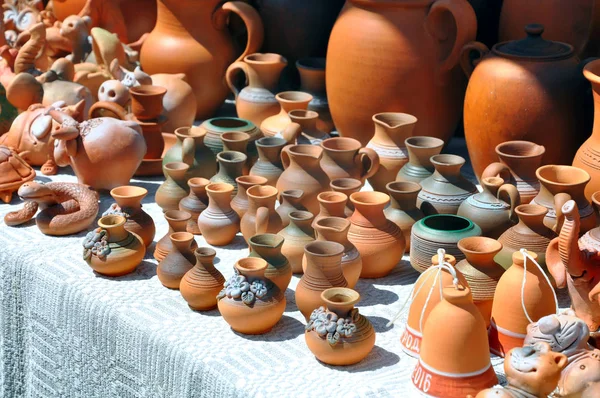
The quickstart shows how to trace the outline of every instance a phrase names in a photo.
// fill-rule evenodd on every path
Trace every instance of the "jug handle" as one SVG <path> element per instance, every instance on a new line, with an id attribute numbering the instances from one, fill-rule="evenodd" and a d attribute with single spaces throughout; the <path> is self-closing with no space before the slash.
<path id="1" fill-rule="evenodd" d="M 213 26 L 220 30 L 224 29 L 227 25 L 230 13 L 232 12 L 238 15 L 243 21 L 246 26 L 248 38 L 247 45 L 244 51 L 235 62 L 242 61 L 248 55 L 258 51 L 263 44 L 264 36 L 264 29 L 262 21 L 256 9 L 249 5 L 241 1 L 230 1 L 223 4 L 213 15 Z"/>
<path id="2" fill-rule="evenodd" d="M 514 185 L 510 184 L 503 184 L 499 189 L 497 193 L 497 199 L 505 200 L 501 198 L 505 195 L 509 198 L 507 202 L 510 204 L 510 210 L 509 217 L 513 222 L 517 222 L 517 216 L 516 218 L 515 208 L 520 205 L 520 195 L 517 189 Z"/>
<path id="3" fill-rule="evenodd" d="M 256 234 L 262 234 L 267 233 L 268 226 L 270 213 L 267 207 L 262 206 L 257 209 L 255 222 Z"/>
<path id="4" fill-rule="evenodd" d="M 113 117 L 107 115 L 103 113 L 107 111 L 112 113 L 117 116 L 117 119 L 123 120 L 127 120 L 127 113 L 125 109 L 119 104 L 108 101 L 98 101 L 91 106 L 88 113 L 88 118 L 91 119 L 101 117 Z"/>
<path id="5" fill-rule="evenodd" d="M 193 138 L 191 137 L 187 137 L 183 140 L 182 145 L 182 160 L 183 162 L 191 167 L 193 164 L 195 156 L 195 142 Z"/>
<path id="6" fill-rule="evenodd" d="M 509 168 L 504 164 L 500 162 L 494 162 L 487 166 L 484 170 L 481 176 L 481 180 L 485 178 L 492 177 L 496 177 L 498 176 L 503 179 L 505 183 L 512 183 L 512 175 Z"/>
<path id="7" fill-rule="evenodd" d="M 245 76 L 245 85 L 249 85 L 249 73 L 250 75 L 249 67 L 246 63 L 242 61 L 238 61 L 233 63 L 227 68 L 225 78 L 226 78 L 226 82 L 230 89 L 233 93 L 237 100 L 240 90 L 235 86 L 233 76 L 234 78 L 236 70 L 241 70 Z"/>
<path id="8" fill-rule="evenodd" d="M 486 45 L 480 42 L 474 41 L 467 44 L 462 48 L 460 56 L 460 63 L 463 70 L 466 76 L 470 77 L 474 70 L 476 66 L 490 50 Z M 473 52 L 475 52 L 479 55 L 476 57 L 472 57 Z"/>
<path id="9" fill-rule="evenodd" d="M 290 161 L 289 148 L 293 145 L 289 144 L 291 145 L 286 145 L 282 150 L 280 155 L 282 163 L 284 167 L 284 169 L 288 169 L 290 165 Z"/>
<path id="10" fill-rule="evenodd" d="M 378 170 L 380 166 L 380 162 L 378 154 L 374 150 L 370 148 L 361 148 L 358 153 L 356 164 L 357 162 L 360 167 L 364 165 L 365 158 L 368 158 L 370 166 L 364 173 L 361 177 L 364 183 L 364 180 L 372 177 Z M 362 167 L 363 171 L 366 168 Z"/>
<path id="11" fill-rule="evenodd" d="M 559 235 L 565 218 L 562 210 L 563 205 L 568 201 L 571 200 L 571 196 L 566 193 L 559 193 L 554 196 L 554 207 L 556 215 L 556 225 L 551 229 Z"/>
<path id="12" fill-rule="evenodd" d="M 444 72 L 450 71 L 459 63 L 462 48 L 467 43 L 474 40 L 476 36 L 477 24 L 475 13 L 471 5 L 465 0 L 438 0 L 431 6 L 426 21 L 426 28 L 430 34 L 441 42 L 448 39 L 448 32 L 443 31 L 435 27 L 440 25 L 435 20 L 447 12 L 452 15 L 456 28 L 456 38 L 452 48 L 447 57 L 443 59 L 440 65 L 440 70 Z"/>

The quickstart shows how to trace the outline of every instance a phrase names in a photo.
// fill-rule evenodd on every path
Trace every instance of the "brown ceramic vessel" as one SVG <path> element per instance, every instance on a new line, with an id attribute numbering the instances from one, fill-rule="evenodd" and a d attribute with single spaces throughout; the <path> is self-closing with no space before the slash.
<path id="1" fill-rule="evenodd" d="M 272 281 L 283 293 L 287 289 L 292 277 L 292 269 L 290 263 L 287 258 L 282 252 L 283 245 L 285 241 L 283 237 L 279 235 L 268 233 L 255 235 L 249 239 L 248 243 L 251 249 L 249 257 L 256 257 L 264 259 L 269 264 L 265 272 L 265 277 Z"/>
<path id="2" fill-rule="evenodd" d="M 179 202 L 189 194 L 189 188 L 187 184 L 186 176 L 189 166 L 182 162 L 172 162 L 163 166 L 163 170 L 167 173 L 167 177 L 165 181 L 158 189 L 155 194 L 155 202 L 161 207 L 163 211 L 172 210 L 177 210 L 179 207 Z"/>
<path id="3" fill-rule="evenodd" d="M 195 235 L 201 234 L 197 223 L 200 213 L 206 209 L 208 205 L 208 197 L 206 191 L 206 186 L 211 182 L 204 178 L 197 177 L 191 178 L 187 182 L 190 189 L 190 194 L 179 201 L 179 210 L 186 211 L 192 216 L 188 221 L 186 229 L 189 232 Z"/>
<path id="4" fill-rule="evenodd" d="M 421 183 L 421 181 L 431 176 L 435 170 L 433 165 L 430 160 L 432 156 L 440 154 L 441 150 L 444 145 L 444 141 L 438 138 L 422 136 L 415 136 L 406 139 L 405 144 L 408 154 L 408 162 L 401 168 L 396 177 L 396 181 L 401 181 Z"/>
<path id="5" fill-rule="evenodd" d="M 120 212 L 126 214 L 126 218 L 125 229 L 136 234 L 141 237 L 146 247 L 150 246 L 154 239 L 156 230 L 154 222 L 149 214 L 143 211 L 141 202 L 148 192 L 145 188 L 134 186 L 120 186 L 122 187 L 113 188 L 110 193 L 117 203 L 116 204 Z"/>
<path id="6" fill-rule="evenodd" d="M 175 210 L 169 210 L 164 213 L 164 216 L 169 226 L 168 232 L 157 242 L 153 255 L 158 262 L 162 261 L 172 249 L 172 243 L 169 237 L 172 233 L 179 232 L 186 232 L 188 222 L 191 218 L 191 214 L 185 211 Z M 191 248 L 195 250 L 197 248 L 197 244 L 194 240 L 191 244 Z"/>
<path id="7" fill-rule="evenodd" d="M 287 257 L 290 263 L 293 273 L 303 273 L 303 261 L 305 244 L 315 241 L 315 232 L 311 224 L 314 218 L 311 212 L 303 211 L 293 211 L 289 213 L 290 224 L 277 233 L 285 239 L 282 249 L 282 253 Z"/>
<path id="8" fill-rule="evenodd" d="M 209 199 L 208 207 L 201 213 L 198 219 L 198 226 L 206 242 L 215 246 L 223 246 L 232 242 L 240 228 L 240 220 L 238 215 L 231 207 L 230 203 L 233 190 L 233 186 L 225 183 L 211 183 L 206 188 Z"/>
<path id="9" fill-rule="evenodd" d="M 194 252 L 196 262 L 193 268 L 187 272 L 181 280 L 179 288 L 182 296 L 193 310 L 203 311 L 210 310 L 217 307 L 217 301 L 216 296 L 222 289 L 225 279 L 221 273 L 215 267 L 213 261 L 216 255 L 215 249 L 204 247 L 199 247 Z"/>
<path id="10" fill-rule="evenodd" d="M 172 289 L 179 289 L 181 280 L 188 271 L 192 269 L 195 263 L 195 259 L 191 245 L 194 240 L 193 234 L 186 232 L 176 232 L 169 235 L 172 244 L 172 248 L 165 258 L 159 262 L 157 269 L 157 276 L 161 283 L 166 287 Z"/>
<path id="11" fill-rule="evenodd" d="M 270 186 L 262 186 L 258 185 L 248 188 L 247 193 L 249 206 L 247 211 L 241 219 L 240 228 L 243 236 L 247 243 L 252 236 L 257 234 L 268 233 L 278 233 L 282 228 L 282 221 L 280 216 L 275 210 L 275 204 L 278 192 L 277 189 Z"/>
<path id="12" fill-rule="evenodd" d="M 238 191 L 236 195 L 231 202 L 231 206 L 241 219 L 248 210 L 249 203 L 247 194 L 247 190 L 253 186 L 258 185 L 265 185 L 267 181 L 266 178 L 258 176 L 242 176 L 235 178 L 238 186 Z"/>

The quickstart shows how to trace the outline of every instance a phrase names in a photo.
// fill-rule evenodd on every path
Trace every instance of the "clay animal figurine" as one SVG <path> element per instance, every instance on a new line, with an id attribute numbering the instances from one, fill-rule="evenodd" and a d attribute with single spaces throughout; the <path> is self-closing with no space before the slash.
<path id="1" fill-rule="evenodd" d="M 81 17 L 77 15 L 72 15 L 65 18 L 60 27 L 60 35 L 71 41 L 72 45 L 72 53 L 66 57 L 75 64 L 83 62 L 92 51 L 92 46 L 90 36 L 90 32 L 92 21 L 89 16 L 85 16 Z"/>
<path id="2" fill-rule="evenodd" d="M 39 207 L 40 211 L 36 218 L 36 223 L 41 232 L 45 234 L 58 236 L 74 234 L 86 229 L 92 224 L 96 217 L 99 209 L 97 192 L 82 184 L 62 182 L 51 182 L 46 184 L 39 182 L 34 181 L 23 184 L 18 191 L 19 197 L 25 201 L 23 209 L 6 214 L 4 218 L 6 224 L 10 226 L 20 225 L 32 219 L 37 212 Z"/>

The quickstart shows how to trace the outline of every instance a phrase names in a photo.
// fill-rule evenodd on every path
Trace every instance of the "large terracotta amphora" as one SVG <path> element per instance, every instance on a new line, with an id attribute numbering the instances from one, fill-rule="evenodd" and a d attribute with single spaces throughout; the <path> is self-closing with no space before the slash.
<path id="1" fill-rule="evenodd" d="M 143 69 L 147 74 L 164 73 L 184 73 L 196 96 L 197 102 L 196 118 L 205 119 L 211 116 L 227 97 L 228 89 L 223 80 L 227 67 L 236 60 L 233 41 L 228 31 L 228 21 L 231 13 L 239 15 L 247 26 L 248 40 L 246 48 L 237 60 L 241 61 L 246 55 L 256 52 L 263 42 L 263 26 L 257 11 L 247 4 L 239 1 L 225 2 L 221 0 L 157 0 L 157 22 L 155 27 L 146 39 L 141 49 L 140 60 Z"/>
<path id="2" fill-rule="evenodd" d="M 382 112 L 404 112 L 414 115 L 419 121 L 415 128 L 414 135 L 434 136 L 447 140 L 452 135 L 460 116 L 466 79 L 457 67 L 462 46 L 475 37 L 477 28 L 474 11 L 466 0 L 422 0 L 418 1 L 362 0 L 347 0 L 331 34 L 327 55 L 326 84 L 331 114 L 337 129 L 341 135 L 357 139 L 365 146 L 372 136 L 371 115 Z"/>

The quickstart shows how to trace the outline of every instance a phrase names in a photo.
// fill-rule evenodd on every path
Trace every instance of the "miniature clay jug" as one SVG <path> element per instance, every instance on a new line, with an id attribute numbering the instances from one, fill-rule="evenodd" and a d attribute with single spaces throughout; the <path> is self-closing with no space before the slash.
<path id="1" fill-rule="evenodd" d="M 318 129 L 319 114 L 315 111 L 300 109 L 288 111 L 288 116 L 290 119 L 291 123 L 298 123 L 300 131 L 296 137 L 296 144 L 305 144 L 318 145 L 325 140 L 332 137 L 327 133 Z"/>
<path id="2" fill-rule="evenodd" d="M 466 0 L 448 2 L 430 0 L 417 3 L 376 0 L 349 0 L 340 14 L 331 34 L 327 55 L 326 84 L 330 110 L 339 135 L 358 139 L 365 146 L 372 137 L 371 116 L 379 112 L 404 112 L 414 115 L 420 121 L 415 130 L 415 135 L 430 135 L 447 141 L 453 133 L 461 115 L 465 80 L 457 66 L 463 46 L 475 38 L 477 25 L 474 11 Z"/>
<path id="3" fill-rule="evenodd" d="M 558 303 L 552 285 L 542 270 L 534 264 L 538 257 L 535 253 L 524 250 L 515 252 L 512 257 L 513 263 L 504 273 L 498 282 L 493 303 L 491 317 L 491 326 L 489 335 L 490 351 L 495 354 L 502 357 L 513 348 L 522 346 L 527 332 L 527 326 L 532 323 L 547 315 L 557 313 Z"/>
<path id="4" fill-rule="evenodd" d="M 364 185 L 362 181 L 356 179 L 350 178 L 338 178 L 330 181 L 330 185 L 331 191 L 343 193 L 350 197 L 351 194 L 360 191 Z M 354 207 L 351 201 L 347 201 L 346 205 L 345 212 L 346 217 L 350 217 L 354 211 Z"/>
<path id="5" fill-rule="evenodd" d="M 194 238 L 193 234 L 186 232 L 176 232 L 169 235 L 172 244 L 172 248 L 165 258 L 159 262 L 157 269 L 157 276 L 161 283 L 166 287 L 172 289 L 179 289 L 181 280 L 188 271 L 192 269 L 195 263 L 195 259 L 191 245 Z"/>
<path id="6" fill-rule="evenodd" d="M 213 248 L 201 247 L 194 251 L 196 262 L 193 268 L 187 272 L 181 280 L 179 288 L 182 296 L 193 310 L 202 311 L 212 310 L 217 307 L 217 301 L 216 297 L 222 289 L 225 279 L 219 270 L 216 269 L 213 262 L 217 252 Z"/>
<path id="7" fill-rule="evenodd" d="M 200 231 L 207 243 L 216 246 L 223 246 L 232 242 L 240 228 L 240 220 L 238 214 L 230 207 L 231 196 L 234 189 L 232 185 L 225 183 L 211 183 L 206 188 L 209 201 L 208 207 L 202 212 L 198 218 L 198 224 Z"/>
<path id="8" fill-rule="evenodd" d="M 422 188 L 418 183 L 410 182 L 391 182 L 386 185 L 386 189 L 390 197 L 390 206 L 384 210 L 385 217 L 400 228 L 404 236 L 406 244 L 406 251 L 410 251 L 410 242 L 411 230 L 414 223 L 426 216 L 416 205 L 418 194 Z"/>
<path id="9" fill-rule="evenodd" d="M 277 189 L 270 186 L 262 186 L 258 185 L 252 187 L 247 190 L 249 205 L 248 209 L 241 219 L 240 228 L 244 239 L 248 242 L 251 237 L 257 234 L 268 233 L 278 233 L 282 228 L 282 221 L 280 216 L 275 210 L 275 204 L 278 192 Z"/>
<path id="10" fill-rule="evenodd" d="M 327 139 L 321 142 L 320 145 L 324 150 L 321 166 L 331 181 L 338 178 L 352 178 L 361 180 L 363 182 L 374 175 L 379 168 L 379 156 L 372 148 L 362 148 L 360 142 L 351 138 L 336 137 Z"/>
<path id="11" fill-rule="evenodd" d="M 296 288 L 295 295 L 297 307 L 307 320 L 310 318 L 311 312 L 324 304 L 320 294 L 325 290 L 334 287 L 347 287 L 347 283 L 343 275 L 341 268 L 341 259 L 345 248 L 341 244 L 334 242 L 317 241 L 306 244 L 304 249 L 307 262 L 305 271 Z"/>
<path id="12" fill-rule="evenodd" d="M 348 233 L 348 239 L 358 250 L 362 259 L 362 265 L 361 278 L 378 278 L 388 275 L 400 261 L 405 251 L 406 244 L 402 232 L 398 226 L 385 217 L 384 209 L 390 200 L 387 194 L 379 192 L 360 192 L 351 194 L 350 199 L 356 209 L 349 219 L 351 226 Z"/>
<path id="13" fill-rule="evenodd" d="M 235 151 L 240 152 L 248 156 L 247 149 L 248 143 L 250 139 L 250 134 L 243 132 L 231 131 L 229 132 L 222 133 L 220 137 L 223 145 L 223 151 Z M 248 158 L 242 169 L 243 175 L 247 175 L 251 166 L 250 162 L 250 158 Z"/>
<path id="14" fill-rule="evenodd" d="M 480 312 L 485 321 L 486 328 L 490 326 L 492 307 L 495 292 L 498 282 L 505 271 L 503 267 L 496 262 L 494 258 L 502 248 L 502 244 L 498 241 L 494 239 L 486 237 L 470 237 L 462 239 L 458 242 L 458 249 L 467 257 L 456 264 L 456 268 L 465 278 L 472 292 L 474 303 Z"/>
<path id="15" fill-rule="evenodd" d="M 288 226 L 290 222 L 289 213 L 293 211 L 301 211 L 306 210 L 302 204 L 301 205 L 303 195 L 304 195 L 302 190 L 288 190 L 281 192 L 280 197 L 281 205 L 276 208 L 276 210 L 280 216 L 282 220 L 282 224 L 284 228 Z"/>
<path id="16" fill-rule="evenodd" d="M 316 224 L 320 219 L 331 216 L 344 218 L 346 217 L 345 212 L 348 197 L 343 193 L 331 191 L 327 191 L 320 193 L 317 197 L 319 204 L 319 208 L 320 210 L 318 214 L 314 219 L 311 226 L 314 228 Z"/>
<path id="17" fill-rule="evenodd" d="M 282 134 L 282 133 L 291 122 L 291 120 L 288 113 L 293 110 L 307 110 L 308 104 L 313 98 L 311 94 L 297 91 L 287 91 L 276 94 L 276 98 L 280 105 L 280 112 L 273 116 L 267 118 L 261 123 L 260 128 L 265 137 L 270 137 Z"/>
<path id="18" fill-rule="evenodd" d="M 278 113 L 280 108 L 274 94 L 282 71 L 287 65 L 287 61 L 282 55 L 271 53 L 256 53 L 248 55 L 241 61 L 236 62 L 230 65 L 226 72 L 226 80 L 229 87 L 234 94 L 236 106 L 237 115 L 241 118 L 249 120 L 259 127 L 263 120 Z M 245 76 L 246 86 L 240 90 L 235 83 L 236 72 L 241 70 Z"/>
<path id="19" fill-rule="evenodd" d="M 143 122 L 150 121 L 157 121 L 163 110 L 163 105 L 162 101 L 167 91 L 164 87 L 152 85 L 140 85 L 138 86 L 130 87 L 129 92 L 131 96 L 131 112 L 138 120 Z"/>
<path id="20" fill-rule="evenodd" d="M 292 268 L 286 256 L 281 252 L 285 241 L 282 236 L 270 233 L 264 233 L 255 235 L 249 239 L 250 252 L 249 257 L 256 257 L 264 259 L 269 264 L 265 272 L 265 277 L 272 281 L 283 293 L 287 289 L 292 277 Z"/>
<path id="21" fill-rule="evenodd" d="M 206 209 L 208 205 L 208 197 L 206 191 L 206 186 L 211 182 L 204 178 L 197 177 L 191 178 L 187 182 L 190 189 L 189 195 L 180 200 L 178 209 L 190 213 L 191 217 L 187 222 L 186 231 L 195 235 L 201 234 L 197 224 L 197 220 L 202 211 Z"/>
<path id="22" fill-rule="evenodd" d="M 279 192 L 291 189 L 299 189 L 303 191 L 302 205 L 309 211 L 314 214 L 318 214 L 319 208 L 317 197 L 319 193 L 328 189 L 329 179 L 319 164 L 323 154 L 323 149 L 317 146 L 307 145 L 289 145 L 284 148 L 281 153 L 282 160 L 285 170 L 278 179 L 276 186 Z"/>
<path id="23" fill-rule="evenodd" d="M 507 141 L 496 146 L 495 151 L 500 161 L 492 163 L 486 167 L 481 176 L 481 178 L 501 176 L 508 183 L 515 185 L 520 195 L 521 203 L 526 204 L 538 195 L 540 188 L 540 183 L 536 175 L 536 171 L 541 165 L 543 156 L 545 152 L 544 146 L 538 145 L 532 142 L 526 141 Z"/>
<path id="24" fill-rule="evenodd" d="M 263 137 L 256 141 L 256 146 L 258 153 L 258 159 L 249 171 L 249 175 L 265 177 L 268 185 L 275 186 L 280 175 L 283 173 L 284 169 L 281 159 L 281 152 L 287 143 L 283 138 L 275 137 Z"/>
<path id="25" fill-rule="evenodd" d="M 204 144 L 206 133 L 199 129 L 194 127 L 180 127 L 175 130 L 175 135 L 178 139 L 173 146 L 167 151 L 163 157 L 163 166 L 172 162 L 182 162 L 188 164 L 190 167 L 186 174 L 186 180 L 195 177 L 211 178 L 217 171 L 216 158 Z"/>
<path id="26" fill-rule="evenodd" d="M 476 223 L 482 230 L 482 235 L 496 239 L 509 228 L 515 224 L 517 218 L 514 212 L 515 207 L 520 205 L 520 197 L 517 188 L 510 184 L 504 184 L 503 178 L 495 177 L 482 178 L 481 184 L 484 191 L 467 198 L 464 202 L 460 204 L 457 215 L 465 217 Z"/>
<path id="27" fill-rule="evenodd" d="M 266 261 L 260 258 L 244 258 L 237 261 L 234 266 L 235 274 L 225 282 L 225 286 L 217 296 L 219 312 L 235 332 L 252 335 L 263 334 L 271 330 L 282 317 L 286 304 L 285 294 L 264 275 L 268 265 Z"/>
<path id="28" fill-rule="evenodd" d="M 235 60 L 233 41 L 228 30 L 229 16 L 233 13 L 241 17 L 247 27 L 248 37 L 247 47 L 237 60 L 242 60 L 246 55 L 256 52 L 263 42 L 263 27 L 258 13 L 250 6 L 240 1 L 227 2 L 223 3 L 218 0 L 210 0 L 201 2 L 174 0 L 157 0 L 157 24 L 144 41 L 140 53 L 140 63 L 145 72 L 151 75 L 157 73 L 185 73 L 187 81 L 193 89 L 197 102 L 196 119 L 205 119 L 213 114 L 226 98 L 228 89 L 223 83 L 226 68 Z M 177 54 L 169 58 L 164 54 Z"/>
<path id="29" fill-rule="evenodd" d="M 320 362 L 335 366 L 356 364 L 365 358 L 370 352 L 374 346 L 376 338 L 374 328 L 366 317 L 362 316 L 354 306 L 360 299 L 360 295 L 350 288 L 337 288 L 329 288 L 321 293 L 321 299 L 325 304 L 313 311 L 305 328 L 305 339 L 309 349 Z M 335 327 L 335 331 L 329 332 Z"/>
<path id="30" fill-rule="evenodd" d="M 248 211 L 249 204 L 249 200 L 247 194 L 247 190 L 253 186 L 258 185 L 265 185 L 267 181 L 266 178 L 258 176 L 241 176 L 236 178 L 238 189 L 236 196 L 232 199 L 231 204 L 232 209 L 237 213 L 241 220 L 246 212 Z"/>
<path id="31" fill-rule="evenodd" d="M 291 211 L 289 215 L 290 224 L 277 233 L 285 239 L 282 249 L 282 253 L 287 257 L 290 263 L 293 273 L 303 273 L 303 269 L 302 265 L 304 254 L 304 248 L 306 244 L 315 241 L 315 232 L 311 224 L 314 218 L 312 213 L 305 211 Z"/>
<path id="32" fill-rule="evenodd" d="M 386 112 L 373 115 L 372 119 L 375 125 L 375 132 L 367 147 L 373 150 L 378 154 L 380 166 L 376 173 L 370 177 L 369 182 L 374 189 L 383 192 L 387 183 L 396 180 L 396 177 L 401 168 L 408 162 L 408 155 L 405 143 L 406 139 L 412 136 L 414 128 L 417 122 L 417 118 L 412 115 L 396 112 Z"/>
<path id="33" fill-rule="evenodd" d="M 296 67 L 300 75 L 300 82 L 301 80 L 300 90 L 310 94 L 314 97 L 309 103 L 308 110 L 317 112 L 319 116 L 317 123 L 317 128 L 326 133 L 330 133 L 334 127 L 329 108 L 326 91 L 325 78 L 325 74 L 326 58 L 305 58 L 299 59 L 296 63 Z"/>
<path id="34" fill-rule="evenodd" d="M 169 227 L 167 233 L 156 243 L 153 255 L 158 262 L 162 261 L 172 249 L 172 243 L 170 239 L 170 234 L 177 232 L 186 232 L 187 224 L 191 218 L 191 214 L 185 211 L 175 210 L 169 210 L 164 213 L 164 217 L 167 222 Z M 197 243 L 193 240 L 191 248 L 195 250 L 197 247 Z"/>
<path id="35" fill-rule="evenodd" d="M 465 159 L 458 155 L 442 154 L 433 156 L 430 159 L 435 168 L 435 172 L 429 177 L 420 182 L 422 189 L 419 193 L 417 199 L 417 206 L 426 214 L 457 214 L 460 205 L 470 196 L 477 193 L 478 191 L 475 185 L 469 181 L 462 175 L 460 170 L 465 163 Z"/>
<path id="36" fill-rule="evenodd" d="M 405 144 L 408 154 L 408 162 L 401 168 L 396 177 L 396 181 L 401 181 L 421 183 L 421 181 L 431 176 L 435 169 L 431 161 L 431 157 L 440 154 L 441 150 L 444 145 L 444 141 L 438 138 L 422 136 L 416 136 L 405 139 Z"/>
<path id="37" fill-rule="evenodd" d="M 182 162 L 171 162 L 163 166 L 164 171 L 167 175 L 165 182 L 161 184 L 155 194 L 155 202 L 161 207 L 163 211 L 172 210 L 177 210 L 179 207 L 179 203 L 183 198 L 187 196 L 189 192 L 189 188 L 187 184 L 186 174 L 190 166 Z"/>
<path id="38" fill-rule="evenodd" d="M 115 199 L 116 203 L 109 211 L 112 214 L 118 214 L 126 217 L 125 229 L 136 234 L 141 237 L 146 247 L 149 247 L 155 236 L 156 229 L 152 217 L 143 210 L 141 202 L 146 196 L 148 192 L 146 188 L 135 186 L 123 186 L 114 188 L 110 192 L 111 196 Z"/>
<path id="39" fill-rule="evenodd" d="M 219 171 L 215 175 L 210 178 L 211 183 L 226 183 L 233 186 L 232 196 L 237 195 L 238 188 L 236 178 L 242 176 L 244 166 L 247 160 L 247 156 L 241 152 L 233 151 L 226 151 L 218 154 L 217 159 Z"/>

